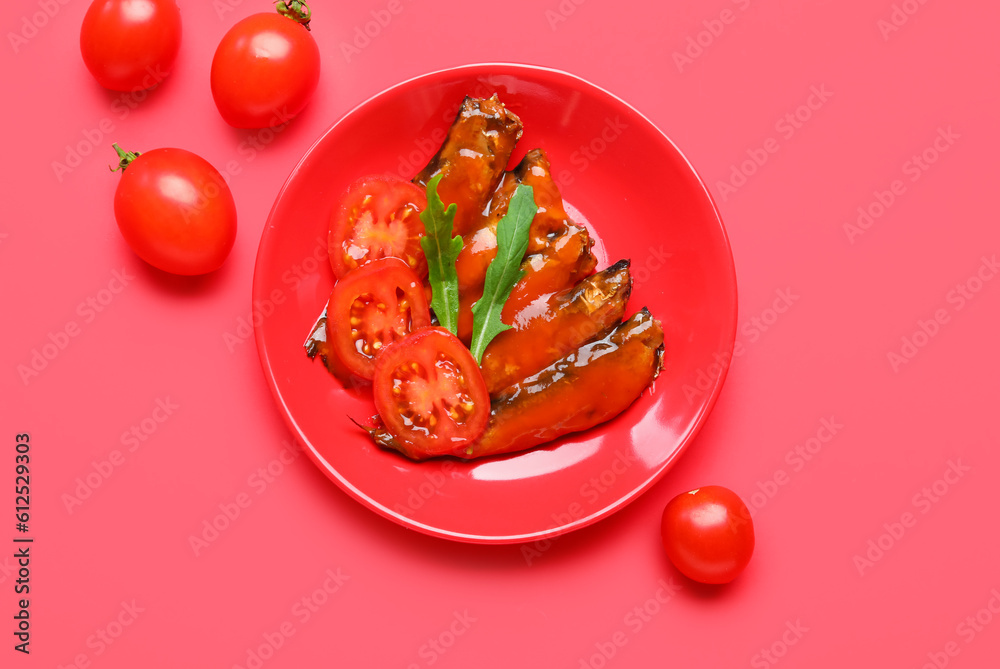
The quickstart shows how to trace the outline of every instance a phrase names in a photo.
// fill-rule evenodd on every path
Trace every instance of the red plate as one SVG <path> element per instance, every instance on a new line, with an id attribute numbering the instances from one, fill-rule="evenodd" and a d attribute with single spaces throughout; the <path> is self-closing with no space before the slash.
<path id="1" fill-rule="evenodd" d="M 719 395 L 735 339 L 737 304 L 735 271 L 727 236 L 708 190 L 681 152 L 644 116 L 613 95 L 573 75 L 544 68 L 509 64 L 478 64 L 442 71 L 409 80 L 378 94 L 340 119 L 312 146 L 293 171 L 274 204 L 260 244 L 253 283 L 253 299 L 274 304 L 274 310 L 255 331 L 262 366 L 280 410 L 317 465 L 355 499 L 396 522 L 431 535 L 477 543 L 509 543 L 553 536 L 591 524 L 628 504 L 657 481 L 695 436 Z M 302 343 L 327 300 L 334 280 L 326 258 L 326 229 L 337 196 L 360 175 L 390 173 L 411 178 L 436 151 L 464 96 L 488 96 L 494 93 L 523 120 L 525 130 L 511 165 L 533 147 L 545 148 L 565 198 L 593 230 L 602 267 L 620 258 L 631 258 L 635 282 L 629 312 L 646 305 L 665 326 L 666 366 L 653 387 L 615 421 L 527 453 L 481 461 L 440 460 L 417 463 L 377 448 L 347 417 L 363 419 L 375 412 L 369 394 L 344 390 L 321 366 L 304 355 Z"/>

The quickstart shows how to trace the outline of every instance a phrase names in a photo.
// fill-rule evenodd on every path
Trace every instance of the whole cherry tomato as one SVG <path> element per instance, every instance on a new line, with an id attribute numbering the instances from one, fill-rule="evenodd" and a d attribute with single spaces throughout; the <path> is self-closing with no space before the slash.
<path id="1" fill-rule="evenodd" d="M 305 2 L 287 0 L 277 4 L 280 14 L 268 13 L 254 14 L 238 22 L 226 33 L 216 51 L 211 68 L 211 89 L 216 104 L 224 120 L 232 126 L 239 128 L 261 128 L 280 125 L 294 117 L 306 106 L 318 84 L 320 72 L 320 51 L 308 28 L 311 13 Z"/>
<path id="2" fill-rule="evenodd" d="M 753 524 L 749 511 L 744 502 L 733 491 L 721 486 L 706 486 L 678 495 L 668 503 L 662 516 L 661 531 L 663 544 L 669 558 L 680 571 L 693 580 L 709 584 L 721 584 L 730 582 L 742 572 L 751 558 L 755 543 Z"/>
<path id="3" fill-rule="evenodd" d="M 222 265 L 234 243 L 236 234 L 237 212 L 231 191 L 220 173 L 208 162 L 192 152 L 175 148 L 156 149 L 142 154 L 125 152 L 114 144 L 121 159 L 119 165 L 123 172 L 115 194 L 114 205 L 115 217 L 125 240 L 137 255 L 150 264 L 162 270 L 179 275 L 198 275 L 213 271 Z"/>
<path id="4" fill-rule="evenodd" d="M 86 66 L 101 86 L 116 91 L 136 91 L 149 88 L 161 82 L 170 72 L 179 49 L 182 33 L 180 12 L 174 0 L 94 0 L 84 18 L 81 29 L 80 42 L 81 53 Z"/>

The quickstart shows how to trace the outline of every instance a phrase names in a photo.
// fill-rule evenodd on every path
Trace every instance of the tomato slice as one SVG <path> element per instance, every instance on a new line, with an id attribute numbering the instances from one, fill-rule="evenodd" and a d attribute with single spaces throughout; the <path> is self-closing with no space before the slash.
<path id="1" fill-rule="evenodd" d="M 334 352 L 345 367 L 353 373 L 370 380 L 373 376 L 375 356 L 386 346 L 413 330 L 430 325 L 430 314 L 421 279 L 401 259 L 390 257 L 375 260 L 347 274 L 335 286 L 329 299 L 327 315 L 327 336 Z"/>
<path id="2" fill-rule="evenodd" d="M 478 365 L 470 352 L 457 337 L 441 327 L 429 327 L 414 331 L 385 349 L 376 360 L 373 387 L 375 405 L 386 428 L 411 457 L 419 458 L 450 454 L 476 440 L 485 430 L 490 417 L 490 399 Z"/>
<path id="3" fill-rule="evenodd" d="M 329 255 L 332 268 L 338 278 L 345 276 L 348 272 L 375 259 L 386 257 L 399 257 L 422 278 L 427 272 L 426 261 L 419 242 L 424 233 L 424 226 L 418 215 L 426 206 L 426 194 L 420 186 L 394 177 L 369 176 L 359 179 L 347 189 L 332 217 L 329 239 Z"/>

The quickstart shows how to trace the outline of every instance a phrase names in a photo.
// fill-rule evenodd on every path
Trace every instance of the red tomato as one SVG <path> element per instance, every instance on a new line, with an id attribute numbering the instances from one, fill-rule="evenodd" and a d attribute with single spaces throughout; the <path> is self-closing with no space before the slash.
<path id="1" fill-rule="evenodd" d="M 329 253 L 331 265 L 336 276 L 341 277 L 361 265 L 382 257 L 396 257 L 402 259 L 422 278 L 427 272 L 426 260 L 419 240 L 424 236 L 424 226 L 418 215 L 426 206 L 426 194 L 422 188 L 410 182 L 393 177 L 364 177 L 353 183 L 344 194 L 332 217 L 329 239 Z"/>
<path id="2" fill-rule="evenodd" d="M 662 517 L 661 531 L 663 544 L 669 558 L 680 571 L 693 580 L 710 584 L 728 583 L 737 577 L 747 565 L 752 555 L 755 542 L 753 526 L 749 510 L 739 496 L 727 488 L 719 486 L 706 486 L 677 496 L 667 504 Z"/>
<path id="3" fill-rule="evenodd" d="M 87 67 L 101 86 L 116 91 L 137 91 L 149 88 L 163 80 L 170 72 L 179 49 L 182 33 L 180 12 L 174 0 L 94 0 L 84 18 L 81 29 L 80 46 L 83 59 Z"/>
<path id="4" fill-rule="evenodd" d="M 231 191 L 220 173 L 209 163 L 197 155 L 183 149 L 163 148 L 140 154 L 127 154 L 114 145 L 122 159 L 123 173 L 115 194 L 114 205 L 115 216 L 124 238 L 136 254 L 151 265 L 168 272 L 183 275 L 196 275 L 210 272 L 221 266 L 232 248 L 236 234 L 237 213 Z"/>
<path id="5" fill-rule="evenodd" d="M 327 313 L 327 339 L 334 353 L 350 372 L 369 380 L 373 378 L 376 357 L 383 348 L 413 330 L 430 324 L 429 310 L 420 278 L 399 258 L 382 258 L 352 271 L 337 282 L 330 296 Z"/>
<path id="6" fill-rule="evenodd" d="M 216 51 L 211 68 L 211 89 L 216 104 L 225 121 L 236 128 L 260 128 L 277 126 L 291 119 L 306 106 L 318 84 L 320 73 L 320 54 L 317 44 L 306 27 L 297 20 L 273 13 L 258 13 L 239 21 L 223 37 Z"/>
<path id="7" fill-rule="evenodd" d="M 439 326 L 416 330 L 385 349 L 376 360 L 373 387 L 375 405 L 386 428 L 406 451 L 418 458 L 450 454 L 476 440 L 486 429 L 490 415 L 490 398 L 477 363 L 470 352 L 457 337 Z"/>

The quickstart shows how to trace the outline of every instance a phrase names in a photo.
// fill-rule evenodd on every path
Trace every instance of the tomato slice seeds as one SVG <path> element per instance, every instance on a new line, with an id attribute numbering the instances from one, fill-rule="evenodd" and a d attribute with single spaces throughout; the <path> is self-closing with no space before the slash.
<path id="1" fill-rule="evenodd" d="M 486 428 L 490 412 L 490 399 L 478 365 L 468 350 L 455 336 L 443 328 L 429 327 L 416 330 L 386 348 L 376 360 L 373 389 L 376 407 L 386 428 L 410 452 L 425 457 L 452 453 L 478 438 Z"/>
<path id="2" fill-rule="evenodd" d="M 382 348 L 412 331 L 430 324 L 430 315 L 421 280 L 401 259 L 390 257 L 376 260 L 349 273 L 335 285 L 329 301 L 327 315 L 327 335 L 333 351 L 348 370 L 366 379 L 372 379 L 376 357 Z"/>
<path id="3" fill-rule="evenodd" d="M 425 231 L 419 214 L 426 206 L 426 195 L 422 189 L 414 184 L 394 177 L 363 177 L 352 184 L 343 195 L 332 216 L 329 239 L 329 255 L 332 268 L 336 276 L 342 278 L 349 272 L 371 261 L 386 257 L 400 257 L 420 278 L 426 275 L 427 267 L 420 241 Z"/>

